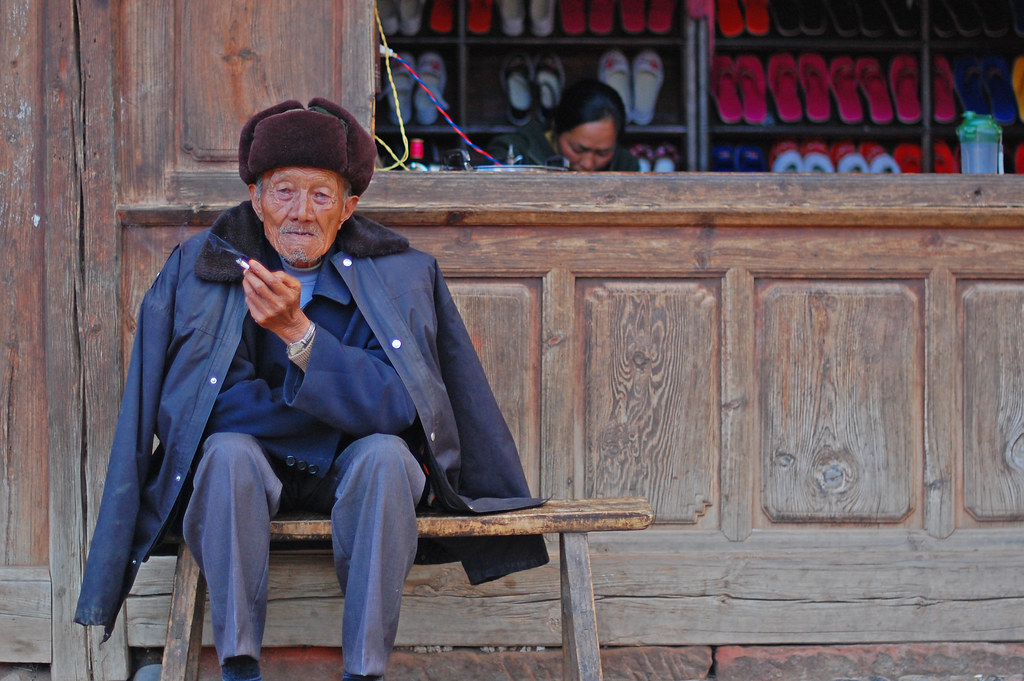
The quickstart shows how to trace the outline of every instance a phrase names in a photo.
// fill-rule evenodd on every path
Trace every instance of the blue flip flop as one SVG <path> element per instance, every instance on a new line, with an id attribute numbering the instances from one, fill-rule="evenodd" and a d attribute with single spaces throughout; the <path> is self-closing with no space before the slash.
<path id="1" fill-rule="evenodd" d="M 717 172 L 731 172 L 736 170 L 734 151 L 734 147 L 727 145 L 719 145 L 712 148 L 712 165 L 711 170 Z"/>
<path id="2" fill-rule="evenodd" d="M 740 172 L 767 172 L 767 163 L 763 152 L 760 147 L 740 145 L 736 149 L 736 170 Z"/>
<path id="3" fill-rule="evenodd" d="M 978 59 L 972 56 L 965 56 L 956 59 L 954 65 L 954 82 L 956 91 L 964 110 L 983 115 L 990 115 L 990 108 L 984 94 L 981 65 Z"/>
<path id="4" fill-rule="evenodd" d="M 1003 58 L 995 55 L 985 55 L 981 61 L 982 76 L 991 104 L 992 114 L 996 121 L 1002 125 L 1007 125 L 1015 122 L 1017 117 L 1016 96 L 1012 87 L 1009 69 Z"/>

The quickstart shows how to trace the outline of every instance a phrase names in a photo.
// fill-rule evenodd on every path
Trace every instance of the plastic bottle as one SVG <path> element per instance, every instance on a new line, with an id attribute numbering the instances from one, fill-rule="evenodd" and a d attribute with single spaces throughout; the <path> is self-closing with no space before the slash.
<path id="1" fill-rule="evenodd" d="M 981 115 L 966 110 L 963 115 L 963 123 L 956 129 L 960 144 L 961 173 L 1003 173 L 1002 130 L 991 115 Z"/>

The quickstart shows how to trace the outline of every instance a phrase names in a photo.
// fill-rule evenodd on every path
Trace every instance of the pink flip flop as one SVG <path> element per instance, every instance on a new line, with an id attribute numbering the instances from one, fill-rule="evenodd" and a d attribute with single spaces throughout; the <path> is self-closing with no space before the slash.
<path id="1" fill-rule="evenodd" d="M 589 18 L 588 25 L 591 33 L 599 35 L 606 35 L 612 32 L 613 25 L 615 0 L 591 0 L 589 4 Z"/>
<path id="2" fill-rule="evenodd" d="M 735 62 L 737 79 L 743 104 L 743 120 L 749 124 L 764 124 L 767 116 L 765 72 L 759 59 L 754 54 L 738 55 Z"/>
<path id="3" fill-rule="evenodd" d="M 737 123 L 741 120 L 743 112 L 743 106 L 739 96 L 735 66 L 732 59 L 725 55 L 715 55 L 712 60 L 711 77 L 712 93 L 720 119 L 727 124 Z"/>
<path id="4" fill-rule="evenodd" d="M 831 118 L 830 83 L 828 70 L 825 60 L 820 54 L 812 53 L 802 53 L 798 59 L 798 69 L 801 87 L 803 91 L 807 117 L 810 121 L 818 123 L 826 122 Z"/>
<path id="5" fill-rule="evenodd" d="M 648 27 L 651 33 L 662 34 L 668 33 L 672 29 L 676 0 L 649 0 L 648 13 Z"/>
<path id="6" fill-rule="evenodd" d="M 873 57 L 859 57 L 856 62 L 856 70 L 859 87 L 868 103 L 869 115 L 873 123 L 883 125 L 891 123 L 893 119 L 893 108 L 884 76 L 877 59 Z"/>
<path id="7" fill-rule="evenodd" d="M 774 99 L 779 118 L 783 123 L 794 123 L 800 121 L 802 117 L 802 110 L 797 90 L 797 70 L 795 58 L 790 53 L 778 53 L 771 56 L 768 63 L 768 85 Z"/>
<path id="8" fill-rule="evenodd" d="M 644 31 L 646 26 L 645 7 L 645 0 L 619 0 L 620 4 L 620 20 L 623 31 L 627 33 L 634 34 L 640 33 Z"/>
<path id="9" fill-rule="evenodd" d="M 933 82 L 932 95 L 935 121 L 941 123 L 952 123 L 956 115 L 956 109 L 952 71 L 946 57 L 940 54 L 932 54 Z"/>
<path id="10" fill-rule="evenodd" d="M 585 0 L 560 0 L 560 12 L 563 31 L 568 35 L 578 35 L 583 33 L 586 27 Z"/>
<path id="11" fill-rule="evenodd" d="M 857 90 L 857 77 L 852 58 L 847 56 L 838 56 L 833 59 L 830 65 L 830 86 L 835 97 L 839 116 L 842 122 L 848 124 L 860 123 L 863 118 L 863 108 Z"/>
<path id="12" fill-rule="evenodd" d="M 921 118 L 921 107 L 918 93 L 919 89 L 919 72 L 917 59 L 913 55 L 907 54 L 895 55 L 890 64 L 890 76 L 889 81 L 896 112 L 897 119 L 903 124 L 913 124 L 919 122 Z"/>

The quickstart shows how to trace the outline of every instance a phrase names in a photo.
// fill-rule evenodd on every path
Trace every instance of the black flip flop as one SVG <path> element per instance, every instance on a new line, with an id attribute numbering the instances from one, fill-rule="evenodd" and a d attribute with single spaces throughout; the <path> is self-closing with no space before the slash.
<path id="1" fill-rule="evenodd" d="M 944 2 L 938 1 L 931 4 L 931 17 L 932 29 L 936 37 L 941 38 L 954 38 L 957 34 L 957 30 L 952 16 Z"/>
<path id="2" fill-rule="evenodd" d="M 852 0 L 825 0 L 826 9 L 836 32 L 840 37 L 849 38 L 857 36 L 860 32 L 860 26 L 858 14 L 855 6 Z"/>
<path id="3" fill-rule="evenodd" d="M 983 33 L 987 36 L 995 38 L 1006 36 L 1009 32 L 1013 18 L 1007 0 L 975 0 L 974 4 L 980 12 Z"/>
<path id="4" fill-rule="evenodd" d="M 773 23 L 777 32 L 784 37 L 793 37 L 801 34 L 801 5 L 800 0 L 771 0 L 769 7 L 772 17 Z"/>
<path id="5" fill-rule="evenodd" d="M 800 5 L 800 27 L 802 34 L 810 36 L 818 36 L 822 35 L 827 31 L 828 25 L 828 21 L 825 8 L 822 0 L 801 0 Z M 1019 0 L 1022 4 L 1024 8 L 1024 0 Z"/>
<path id="6" fill-rule="evenodd" d="M 859 0 L 855 6 L 857 10 L 860 29 L 861 34 L 867 37 L 882 37 L 891 27 L 882 0 Z"/>
<path id="7" fill-rule="evenodd" d="M 883 5 L 896 34 L 901 37 L 909 37 L 919 34 L 921 18 L 917 3 L 909 7 L 906 0 L 884 0 Z"/>
<path id="8" fill-rule="evenodd" d="M 953 20 L 957 33 L 962 37 L 976 37 L 982 33 L 982 25 L 981 14 L 977 6 L 972 0 L 942 0 Z"/>

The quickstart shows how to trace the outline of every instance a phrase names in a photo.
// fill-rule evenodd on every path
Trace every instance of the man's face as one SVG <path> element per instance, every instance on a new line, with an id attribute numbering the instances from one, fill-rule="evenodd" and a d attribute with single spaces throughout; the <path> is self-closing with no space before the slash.
<path id="1" fill-rule="evenodd" d="M 359 196 L 349 195 L 348 182 L 332 171 L 310 168 L 287 167 L 271 171 L 264 175 L 262 193 L 253 185 L 248 186 L 254 210 L 263 223 L 267 239 L 283 260 L 296 268 L 315 265 L 330 248 L 341 226 L 354 213 Z"/>

